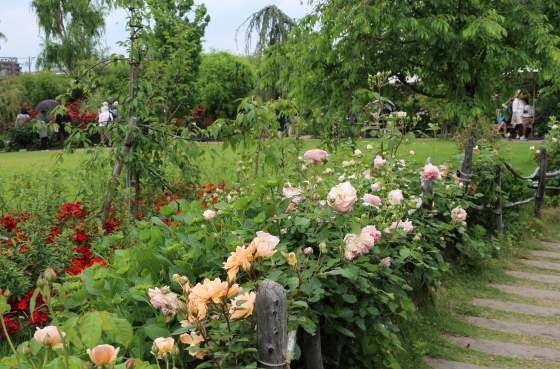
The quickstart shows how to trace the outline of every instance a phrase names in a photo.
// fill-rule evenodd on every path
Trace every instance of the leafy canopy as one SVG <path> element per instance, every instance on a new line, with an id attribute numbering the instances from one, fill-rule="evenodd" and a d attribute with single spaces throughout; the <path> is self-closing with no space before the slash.
<path id="1" fill-rule="evenodd" d="M 329 0 L 316 3 L 314 12 L 301 20 L 298 37 L 287 40 L 266 62 L 272 68 L 280 61 L 286 60 L 282 80 L 290 85 L 292 95 L 300 104 L 325 105 L 340 109 L 348 109 L 354 100 L 353 92 L 367 86 L 367 77 L 381 71 L 396 76 L 399 84 L 407 84 L 407 77 L 419 77 L 421 82 L 408 88 L 423 95 L 446 99 L 447 103 L 444 110 L 445 116 L 468 120 L 480 115 L 496 91 L 512 93 L 520 83 L 518 70 L 530 68 L 539 70 L 539 82 L 547 80 L 552 85 L 557 85 L 560 62 L 559 38 L 557 25 L 558 3 L 541 0 L 526 2 L 507 0 L 454 1 L 442 0 L 419 1 L 357 0 Z"/>

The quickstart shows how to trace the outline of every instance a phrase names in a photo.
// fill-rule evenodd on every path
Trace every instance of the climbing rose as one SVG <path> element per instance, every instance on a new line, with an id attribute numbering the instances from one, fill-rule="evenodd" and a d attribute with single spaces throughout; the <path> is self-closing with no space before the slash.
<path id="1" fill-rule="evenodd" d="M 249 292 L 251 293 L 246 293 L 238 296 L 232 301 L 232 305 L 229 311 L 231 315 L 231 319 L 237 319 L 251 315 L 253 311 L 255 298 L 256 298 L 256 294 L 253 292 Z M 238 305 L 237 302 L 242 300 L 246 301 Z"/>
<path id="2" fill-rule="evenodd" d="M 372 225 L 368 225 L 362 229 L 361 233 L 365 233 L 368 234 L 374 238 L 374 242 L 379 242 L 379 241 L 381 237 L 382 233 L 376 229 L 376 227 Z"/>
<path id="3" fill-rule="evenodd" d="M 379 205 L 381 205 L 381 201 L 380 197 L 374 195 L 368 194 L 364 194 L 364 195 L 362 198 L 363 202 L 364 201 L 363 205 L 366 206 L 372 206 L 378 208 Z"/>
<path id="4" fill-rule="evenodd" d="M 312 164 L 320 163 L 322 161 L 326 161 L 328 156 L 327 152 L 323 150 L 317 149 L 312 149 L 304 153 L 304 158 L 307 163 Z"/>
<path id="5" fill-rule="evenodd" d="M 268 257 L 273 255 L 277 251 L 273 251 L 280 241 L 279 238 L 268 233 L 261 231 L 256 232 L 256 237 L 252 241 L 249 247 L 250 252 L 253 253 L 255 258 L 260 257 Z"/>
<path id="6" fill-rule="evenodd" d="M 246 271 L 251 268 L 250 260 L 251 262 L 254 258 L 251 252 L 248 248 L 244 247 L 237 246 L 235 252 L 231 252 L 231 255 L 224 264 L 224 269 L 228 270 L 228 280 L 233 281 L 240 267 L 241 267 Z"/>
<path id="7" fill-rule="evenodd" d="M 385 257 L 387 258 L 382 259 L 379 264 L 378 266 L 381 267 L 390 267 L 391 265 L 391 258 L 389 257 Z"/>
<path id="8" fill-rule="evenodd" d="M 334 186 L 328 194 L 327 198 L 334 210 L 340 213 L 346 213 L 350 211 L 357 200 L 356 191 L 349 182 L 344 182 L 340 184 L 335 186 Z"/>
<path id="9" fill-rule="evenodd" d="M 387 161 L 382 158 L 382 157 L 378 155 L 378 156 L 375 157 L 374 162 L 374 168 L 379 168 L 384 165 L 384 163 Z"/>
<path id="10" fill-rule="evenodd" d="M 221 298 L 227 295 L 228 287 L 228 282 L 224 281 L 223 283 L 218 277 L 214 280 L 205 279 L 202 285 L 199 283 L 191 289 L 191 293 L 189 295 L 189 299 L 195 303 L 202 303 L 207 302 L 210 298 L 216 303 L 220 302 Z"/>
<path id="11" fill-rule="evenodd" d="M 387 202 L 393 207 L 396 205 L 400 205 L 403 198 L 403 195 L 401 190 L 399 189 L 395 189 L 397 190 L 393 190 L 388 193 Z"/>
<path id="12" fill-rule="evenodd" d="M 214 219 L 214 218 L 216 214 L 214 211 L 210 210 L 206 210 L 203 214 L 203 216 L 205 219 L 206 220 L 210 220 Z"/>
<path id="13" fill-rule="evenodd" d="M 120 348 L 116 348 L 112 346 L 107 344 L 106 344 L 96 346 L 92 349 L 87 349 L 87 352 L 92 362 L 97 366 L 103 366 L 108 364 L 116 359 Z"/>
<path id="14" fill-rule="evenodd" d="M 428 165 L 425 165 L 421 173 L 421 179 L 424 180 L 432 180 L 436 179 L 441 178 L 440 175 L 439 169 L 435 166 L 431 164 L 426 164 Z"/>
<path id="15" fill-rule="evenodd" d="M 457 207 L 451 210 L 451 217 L 453 221 L 457 222 L 461 222 L 465 221 L 467 216 L 467 212 L 463 209 L 461 207 Z"/>
<path id="16" fill-rule="evenodd" d="M 369 234 L 363 231 L 360 235 L 356 235 L 351 233 L 347 234 L 344 239 L 345 245 L 346 250 L 352 252 L 354 258 L 355 257 L 360 256 L 365 254 L 373 247 L 375 242 L 374 237 Z"/>
<path id="17" fill-rule="evenodd" d="M 154 340 L 154 346 L 158 349 L 157 353 L 158 357 L 164 354 L 164 353 L 171 352 L 174 346 L 174 339 L 170 337 L 165 338 L 163 337 L 159 337 Z"/>
<path id="18" fill-rule="evenodd" d="M 413 227 L 412 222 L 407 219 L 406 221 L 393 222 L 389 229 L 384 229 L 385 233 L 390 233 L 390 230 L 394 230 L 401 227 L 406 234 L 413 232 Z"/>
<path id="19" fill-rule="evenodd" d="M 43 345 L 50 343 L 51 348 L 63 348 L 62 344 L 60 343 L 61 339 L 57 326 L 47 326 L 42 329 L 38 328 L 37 329 L 34 335 L 34 337 L 37 341 Z M 61 336 L 65 337 L 66 335 L 63 331 Z"/>
<path id="20" fill-rule="evenodd" d="M 371 189 L 375 191 L 379 191 L 381 188 L 381 184 L 378 182 L 371 184 Z"/>

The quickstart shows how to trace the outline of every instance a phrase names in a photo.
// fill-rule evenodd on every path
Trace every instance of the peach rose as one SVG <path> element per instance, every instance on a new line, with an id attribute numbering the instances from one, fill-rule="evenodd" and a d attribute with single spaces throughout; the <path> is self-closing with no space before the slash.
<path id="1" fill-rule="evenodd" d="M 238 296 L 232 301 L 232 305 L 230 309 L 231 319 L 237 319 L 251 315 L 253 311 L 255 298 L 256 298 L 256 294 L 253 292 L 249 292 L 251 293 L 246 293 Z M 245 302 L 238 304 L 238 301 L 242 301 L 240 300 L 245 300 Z"/>
<path id="2" fill-rule="evenodd" d="M 96 346 L 92 349 L 87 349 L 87 352 L 90 357 L 91 361 L 96 365 L 101 366 L 107 365 L 115 360 L 116 360 L 120 348 L 116 348 L 112 346 L 107 344 L 106 344 Z"/>
<path id="3" fill-rule="evenodd" d="M 158 357 L 163 355 L 165 353 L 171 352 L 174 346 L 174 339 L 170 337 L 166 338 L 160 337 L 154 340 L 154 346 L 157 347 L 158 351 L 157 353 Z"/>
<path id="4" fill-rule="evenodd" d="M 252 241 L 248 249 L 253 253 L 255 258 L 262 257 L 268 257 L 273 255 L 277 251 L 273 251 L 280 241 L 279 238 L 268 233 L 261 231 L 256 232 L 256 237 Z"/>
<path id="5" fill-rule="evenodd" d="M 319 162 L 326 161 L 328 157 L 328 153 L 324 151 L 319 149 L 311 149 L 313 150 L 309 150 L 304 153 L 304 159 L 307 163 L 312 164 L 321 163 Z"/>
<path id="6" fill-rule="evenodd" d="M 335 211 L 342 213 L 346 213 L 352 210 L 353 205 L 357 200 L 356 191 L 349 182 L 344 182 L 340 184 L 335 186 L 334 186 L 328 194 L 327 199 Z"/>
<path id="7" fill-rule="evenodd" d="M 199 283 L 191 289 L 189 296 L 189 300 L 190 300 L 197 304 L 206 302 L 210 299 L 216 303 L 218 303 L 221 299 L 227 295 L 228 288 L 228 284 L 226 281 L 222 282 L 219 278 L 213 280 L 205 279 L 202 285 Z"/>
<path id="8" fill-rule="evenodd" d="M 189 333 L 187 333 L 180 335 L 180 339 L 183 343 L 187 344 L 192 347 L 194 346 L 196 347 L 200 347 L 200 342 L 204 342 L 204 338 L 200 335 L 199 336 L 196 332 Z M 200 351 L 196 352 L 189 351 L 190 356 L 195 356 L 200 359 L 203 359 L 205 355 L 204 351 Z"/>
<path id="9" fill-rule="evenodd" d="M 41 329 L 37 327 L 34 336 L 35 339 L 44 346 L 50 344 L 51 348 L 62 348 L 63 346 L 61 342 L 62 338 L 66 336 L 66 334 L 62 331 L 62 337 L 60 335 L 57 326 L 48 326 Z"/>
<path id="10" fill-rule="evenodd" d="M 251 267 L 250 261 L 255 260 L 251 252 L 248 248 L 238 246 L 235 252 L 231 252 L 231 255 L 224 264 L 224 269 L 228 270 L 228 280 L 233 281 L 240 267 L 241 267 L 246 271 L 250 269 Z"/>

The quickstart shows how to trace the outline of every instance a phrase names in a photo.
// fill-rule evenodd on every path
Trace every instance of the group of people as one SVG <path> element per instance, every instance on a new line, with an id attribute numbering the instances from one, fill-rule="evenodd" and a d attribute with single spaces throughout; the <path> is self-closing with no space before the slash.
<path id="1" fill-rule="evenodd" d="M 515 97 L 510 98 L 507 102 L 502 105 L 508 113 L 510 119 L 498 113 L 497 122 L 499 131 L 503 129 L 505 137 L 511 141 L 512 133 L 516 135 L 516 138 L 522 141 L 528 141 L 526 137 L 528 128 L 531 126 L 534 121 L 533 107 L 529 103 L 528 97 L 524 97 L 524 94 L 522 90 L 518 90 Z M 508 132 L 508 128 L 512 128 L 512 132 Z"/>
<path id="2" fill-rule="evenodd" d="M 111 105 L 104 101 L 98 110 L 98 125 L 101 127 L 100 132 L 100 144 L 105 145 L 107 141 L 110 147 L 112 144 L 109 134 L 109 122 L 116 120 L 118 117 L 118 101 L 116 101 Z M 47 111 L 40 111 L 37 116 L 37 121 L 41 122 L 41 130 L 39 131 L 40 143 L 40 151 L 48 151 L 48 139 L 49 135 L 48 124 L 52 122 L 53 117 L 49 115 Z M 64 147 L 65 141 L 69 136 L 69 132 L 64 128 L 72 123 L 71 117 L 66 113 L 62 114 L 56 114 L 55 121 L 58 126 L 55 130 L 60 141 L 61 147 Z M 19 125 L 28 122 L 31 118 L 25 106 L 22 106 L 20 112 L 16 117 L 15 125 Z"/>

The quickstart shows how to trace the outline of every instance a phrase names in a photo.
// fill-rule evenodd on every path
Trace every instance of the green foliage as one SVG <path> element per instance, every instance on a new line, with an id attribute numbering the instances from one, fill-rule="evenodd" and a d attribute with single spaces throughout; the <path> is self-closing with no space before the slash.
<path id="1" fill-rule="evenodd" d="M 34 121 L 30 121 L 20 124 L 11 126 L 6 130 L 8 138 L 10 142 L 9 147 L 9 151 L 17 151 L 21 149 L 32 149 L 36 147 L 39 140 L 39 136 L 33 129 L 34 125 Z"/>
<path id="2" fill-rule="evenodd" d="M 39 103 L 44 100 L 51 99 L 56 99 L 57 96 L 65 92 L 67 84 L 67 81 L 65 76 L 46 71 L 47 72 L 39 72 L 31 74 L 23 74 L 17 78 L 23 89 L 21 96 L 22 102 L 31 103 L 32 110 Z"/>
<path id="3" fill-rule="evenodd" d="M 353 103 L 353 93 L 369 75 L 385 70 L 398 79 L 398 83 L 406 85 L 406 91 L 445 99 L 446 103 L 440 114 L 445 118 L 469 121 L 485 112 L 492 95 L 498 90 L 510 94 L 522 81 L 517 69 L 529 67 L 547 71 L 536 77 L 541 80 L 558 81 L 557 69 L 560 52 L 558 48 L 557 20 L 552 15 L 557 11 L 556 5 L 542 0 L 521 7 L 510 1 L 482 1 L 476 7 L 460 6 L 450 1 L 437 1 L 427 8 L 423 1 L 401 2 L 382 1 L 372 2 L 332 0 L 317 5 L 312 13 L 300 20 L 298 36 L 283 43 L 267 60 L 268 69 L 272 70 L 276 63 L 284 62 L 282 80 L 291 88 L 291 96 L 304 106 L 328 105 L 341 112 L 348 110 Z M 419 77 L 420 84 L 408 84 L 406 78 Z M 522 27 L 526 32 L 518 33 Z M 511 78 L 503 77 L 506 72 Z"/>
<path id="4" fill-rule="evenodd" d="M 21 85 L 19 77 L 13 76 L 2 76 L 0 79 L 0 124 L 3 128 L 6 127 L 8 122 L 14 122 L 17 115 L 20 111 L 20 106 L 19 105 L 21 94 L 23 88 Z"/>
<path id="5" fill-rule="evenodd" d="M 223 118 L 234 119 L 236 116 L 237 100 L 249 96 L 254 87 L 255 79 L 255 73 L 254 68 L 245 58 L 233 55 L 226 52 L 218 52 L 216 51 L 202 56 L 202 62 L 200 68 L 200 88 L 196 96 L 197 102 L 204 106 L 210 116 L 214 118 Z"/>
<path id="6" fill-rule="evenodd" d="M 97 0 L 93 1 L 85 0 L 66 1 L 32 0 L 31 7 L 37 16 L 39 28 L 44 32 L 44 37 L 41 52 L 37 60 L 37 66 L 49 69 L 57 69 L 71 75 L 75 70 L 78 61 L 89 59 L 97 56 L 105 25 L 105 18 L 112 3 L 108 0 Z"/>

